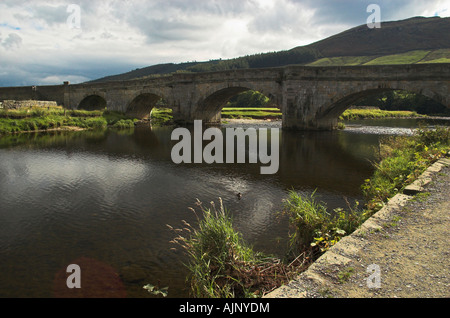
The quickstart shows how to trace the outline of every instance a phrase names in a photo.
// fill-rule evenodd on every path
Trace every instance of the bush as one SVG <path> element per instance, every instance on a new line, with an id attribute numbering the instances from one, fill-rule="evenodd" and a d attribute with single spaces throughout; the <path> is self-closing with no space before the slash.
<path id="1" fill-rule="evenodd" d="M 113 124 L 112 127 L 113 128 L 125 129 L 134 127 L 134 121 L 130 119 L 120 119 L 120 120 Z"/>
<path id="2" fill-rule="evenodd" d="M 208 298 L 255 297 L 289 280 L 288 273 L 298 273 L 289 265 L 282 264 L 278 259 L 255 252 L 243 239 L 241 234 L 233 229 L 231 215 L 224 209 L 221 199 L 218 211 L 212 202 L 209 209 L 203 208 L 201 202 L 196 202 L 202 212 L 203 218 L 197 222 L 199 227 L 195 228 L 183 220 L 186 227 L 182 229 L 174 229 L 168 226 L 179 235 L 171 242 L 180 246 L 187 252 L 190 261 L 187 265 L 190 272 L 191 291 L 195 297 Z M 303 268 L 301 263 L 296 268 Z M 185 232 L 185 236 L 178 234 Z"/>
<path id="3" fill-rule="evenodd" d="M 362 187 L 362 189 L 367 201 L 368 213 L 373 213 L 382 207 L 387 200 L 396 194 L 403 191 L 406 186 L 411 183 L 430 165 L 436 161 L 447 153 L 450 143 L 450 127 L 440 127 L 433 129 L 419 128 L 412 138 L 396 136 L 383 139 L 380 144 L 380 154 L 379 163 L 375 163 L 375 171 L 371 178 L 366 180 Z"/>
<path id="4" fill-rule="evenodd" d="M 421 127 L 417 130 L 416 134 L 416 138 L 417 142 L 426 145 L 430 146 L 435 145 L 450 145 L 450 128 L 448 127 L 439 126 L 434 129 L 429 129 Z"/>
<path id="5" fill-rule="evenodd" d="M 290 235 L 290 242 L 291 252 L 295 255 L 307 249 L 311 246 L 323 252 L 324 252 L 339 241 L 342 237 L 351 233 L 361 224 L 363 220 L 362 213 L 357 210 L 358 202 L 354 208 L 350 207 L 349 212 L 345 211 L 341 208 L 335 209 L 333 213 L 329 213 L 325 203 L 316 201 L 316 190 L 309 197 L 305 197 L 295 191 L 291 190 L 288 198 L 284 202 L 283 212 L 288 214 L 293 231 Z"/>

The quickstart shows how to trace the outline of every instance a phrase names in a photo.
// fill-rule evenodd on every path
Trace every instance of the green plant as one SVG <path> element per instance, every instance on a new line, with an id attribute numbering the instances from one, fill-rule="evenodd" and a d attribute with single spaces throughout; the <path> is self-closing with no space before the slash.
<path id="1" fill-rule="evenodd" d="M 325 203 L 317 201 L 316 194 L 316 189 L 308 198 L 292 190 L 290 190 L 288 199 L 284 201 L 283 213 L 289 214 L 290 224 L 294 229 L 290 236 L 290 246 L 294 254 L 306 249 L 310 246 L 316 248 L 323 253 L 339 241 L 342 237 L 351 233 L 359 227 L 363 220 L 363 214 L 358 210 L 359 203 L 356 202 L 354 208 L 349 205 L 349 211 L 339 208 L 333 210 L 333 213 L 329 213 Z"/>
<path id="2" fill-rule="evenodd" d="M 278 258 L 254 251 L 243 239 L 241 234 L 233 229 L 231 216 L 224 208 L 220 198 L 218 209 L 212 201 L 211 208 L 204 208 L 201 202 L 197 200 L 197 206 L 201 209 L 202 217 L 195 228 L 185 221 L 183 230 L 167 226 L 177 234 L 172 243 L 182 247 L 189 257 L 189 261 L 186 265 L 190 273 L 189 279 L 192 293 L 195 297 L 208 298 L 256 297 L 262 295 L 265 291 L 270 290 L 288 281 L 300 270 L 305 268 L 307 258 L 306 254 L 302 254 L 289 264 L 282 263 Z M 195 209 L 190 209 L 196 214 Z"/>
<path id="3" fill-rule="evenodd" d="M 169 125 L 173 124 L 173 110 L 169 108 L 155 108 L 152 110 L 151 117 L 151 121 L 152 125 L 160 126 L 163 125 Z"/>
<path id="4" fill-rule="evenodd" d="M 431 194 L 430 192 L 421 192 L 423 193 L 418 193 L 414 196 L 412 200 L 414 201 L 421 202 L 425 202 Z"/>
<path id="5" fill-rule="evenodd" d="M 257 254 L 249 247 L 244 242 L 241 235 L 233 230 L 231 218 L 224 208 L 220 199 L 220 205 L 218 211 L 214 205 L 209 209 L 203 208 L 201 202 L 197 201 L 197 205 L 201 208 L 203 216 L 203 220 L 199 220 L 198 229 L 195 229 L 186 222 L 184 222 L 187 227 L 183 229 L 189 233 L 188 237 L 178 236 L 173 242 L 181 245 L 187 252 L 190 257 L 190 263 L 187 265 L 191 274 L 191 287 L 194 295 L 198 297 L 212 297 L 229 298 L 248 294 L 247 288 L 239 281 L 238 277 L 244 267 L 248 266 L 256 262 Z"/>
<path id="6" fill-rule="evenodd" d="M 342 284 L 348 281 L 353 274 L 354 272 L 354 268 L 350 267 L 348 268 L 347 268 L 342 271 L 341 271 L 337 274 L 338 280 L 338 282 Z"/>
<path id="7" fill-rule="evenodd" d="M 158 281 L 158 284 L 156 286 L 151 284 L 148 284 L 142 287 L 150 293 L 156 296 L 160 295 L 163 297 L 167 297 L 168 295 L 168 293 L 169 287 L 160 287 Z"/>
<path id="8" fill-rule="evenodd" d="M 317 202 L 316 197 L 316 190 L 308 197 L 303 196 L 293 190 L 291 190 L 287 199 L 284 201 L 283 212 L 289 216 L 290 224 L 294 229 L 292 234 L 290 236 L 290 241 L 291 247 L 297 248 L 301 250 L 310 245 L 317 233 L 323 229 L 327 221 L 330 217 L 325 204 L 322 202 Z"/>
<path id="9" fill-rule="evenodd" d="M 413 137 L 392 137 L 383 139 L 380 144 L 380 162 L 374 163 L 375 171 L 371 178 L 366 180 L 362 187 L 362 189 L 367 201 L 367 209 L 366 213 L 369 215 L 377 211 L 394 195 L 402 192 L 406 185 L 412 182 L 430 165 L 447 153 L 450 145 L 450 127 L 438 127 L 435 129 L 419 128 Z"/>

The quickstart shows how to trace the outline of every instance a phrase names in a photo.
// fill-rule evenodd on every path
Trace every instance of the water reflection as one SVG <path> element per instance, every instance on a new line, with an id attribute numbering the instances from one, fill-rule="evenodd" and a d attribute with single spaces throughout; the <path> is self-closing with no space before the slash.
<path id="1" fill-rule="evenodd" d="M 342 131 L 315 133 L 282 132 L 280 138 L 280 169 L 276 175 L 260 175 L 260 164 L 223 164 L 217 165 L 195 164 L 174 165 L 169 154 L 174 143 L 170 139 L 172 127 L 159 128 L 141 127 L 130 131 L 66 132 L 16 135 L 0 138 L 0 297 L 55 297 L 55 277 L 72 261 L 82 258 L 89 258 L 113 268 L 124 282 L 129 297 L 150 297 L 142 286 L 160 280 L 162 286 L 169 286 L 169 297 L 187 296 L 186 271 L 181 262 L 186 261 L 181 253 L 170 251 L 173 234 L 165 225 L 180 226 L 183 219 L 195 225 L 196 217 L 188 209 L 197 198 L 206 204 L 221 197 L 233 215 L 235 226 L 255 248 L 274 254 L 283 254 L 287 235 L 287 220 L 277 216 L 288 190 L 293 189 L 309 193 L 317 188 L 322 200 L 331 208 L 345 205 L 345 196 L 350 200 L 361 199 L 360 185 L 372 172 L 371 161 L 379 139 L 379 135 L 359 134 Z M 236 193 L 242 193 L 242 199 L 237 198 Z"/>

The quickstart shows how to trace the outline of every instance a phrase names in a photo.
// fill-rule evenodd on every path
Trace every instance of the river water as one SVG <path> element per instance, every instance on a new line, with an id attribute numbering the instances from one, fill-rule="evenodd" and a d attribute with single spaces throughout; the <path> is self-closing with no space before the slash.
<path id="1" fill-rule="evenodd" d="M 282 257 L 286 248 L 288 233 L 288 221 L 278 214 L 289 190 L 294 189 L 308 195 L 317 189 L 317 193 L 330 209 L 347 206 L 346 202 L 363 201 L 360 185 L 372 174 L 380 137 L 393 134 L 410 134 L 412 129 L 419 123 L 415 120 L 374 120 L 349 123 L 346 130 L 329 132 L 294 132 L 282 131 L 280 137 L 280 169 L 275 175 L 260 175 L 260 164 L 174 164 L 171 159 L 171 150 L 175 142 L 171 141 L 172 127 L 141 127 L 125 131 L 108 130 L 104 131 L 62 132 L 14 135 L 0 138 L 0 297 L 65 297 L 69 295 L 61 286 L 70 274 L 66 270 L 68 265 L 81 263 L 81 283 L 85 282 L 86 266 L 96 267 L 93 275 L 107 280 L 113 277 L 116 285 L 107 288 L 121 291 L 126 297 L 152 297 L 142 286 L 149 284 L 169 286 L 169 297 L 188 297 L 189 288 L 185 280 L 188 273 L 183 264 L 187 259 L 181 251 L 173 251 L 171 241 L 176 235 L 166 226 L 183 227 L 182 219 L 195 225 L 197 217 L 188 207 L 194 207 L 197 198 L 207 206 L 220 197 L 233 217 L 235 227 L 255 249 Z M 268 126 L 277 127 L 280 123 L 273 123 Z"/>

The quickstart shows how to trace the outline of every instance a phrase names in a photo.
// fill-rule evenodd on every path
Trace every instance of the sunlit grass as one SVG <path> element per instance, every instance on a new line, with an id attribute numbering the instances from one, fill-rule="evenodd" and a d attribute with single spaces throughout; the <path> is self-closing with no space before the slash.
<path id="1" fill-rule="evenodd" d="M 372 119 L 391 118 L 402 118 L 421 117 L 425 117 L 424 115 L 420 115 L 416 112 L 412 111 L 391 111 L 376 109 L 347 109 L 342 114 L 339 119 L 342 120 Z"/>
<path id="2" fill-rule="evenodd" d="M 450 63 L 450 49 L 441 49 L 432 51 L 426 50 L 416 50 L 403 53 L 381 56 L 350 56 L 322 58 L 306 65 L 310 66 L 344 66 L 367 65 L 377 65 L 400 64 L 407 64 L 440 63 Z"/>
<path id="3" fill-rule="evenodd" d="M 281 119 L 282 115 L 281 110 L 277 108 L 223 108 L 222 113 L 222 118 L 239 119 L 245 118 L 252 119 L 262 119 L 266 118 L 277 119 Z"/>
<path id="4" fill-rule="evenodd" d="M 30 108 L 15 110 L 0 110 L 0 134 L 26 132 L 42 131 L 58 129 L 66 127 L 75 127 L 83 129 L 102 129 L 107 127 L 122 128 L 128 128 L 133 127 L 136 120 L 118 112 L 106 111 L 67 110 L 60 107 L 50 107 L 48 108 Z"/>
<path id="5" fill-rule="evenodd" d="M 430 51 L 420 50 L 412 51 L 404 53 L 390 55 L 379 57 L 364 64 L 365 65 L 380 65 L 401 64 L 412 64 L 420 62 L 423 59 L 430 53 Z"/>
<path id="6" fill-rule="evenodd" d="M 173 123 L 173 110 L 169 108 L 153 108 L 152 112 L 151 113 L 151 121 L 152 125 L 169 125 Z"/>
<path id="7" fill-rule="evenodd" d="M 404 187 L 413 182 L 427 167 L 446 154 L 450 149 L 450 127 L 438 127 L 435 129 L 420 128 L 416 131 L 415 135 L 411 138 L 403 136 L 394 136 L 383 139 L 380 144 L 379 155 L 379 162 L 374 164 L 376 169 L 372 177 L 366 180 L 362 188 L 368 202 L 368 211 L 378 210 L 390 197 L 403 191 Z"/>
<path id="8" fill-rule="evenodd" d="M 315 61 L 307 65 L 310 66 L 335 66 L 346 65 L 350 66 L 357 65 L 362 65 L 376 58 L 377 57 L 369 56 L 346 56 L 342 57 L 339 57 L 323 58 Z"/>

